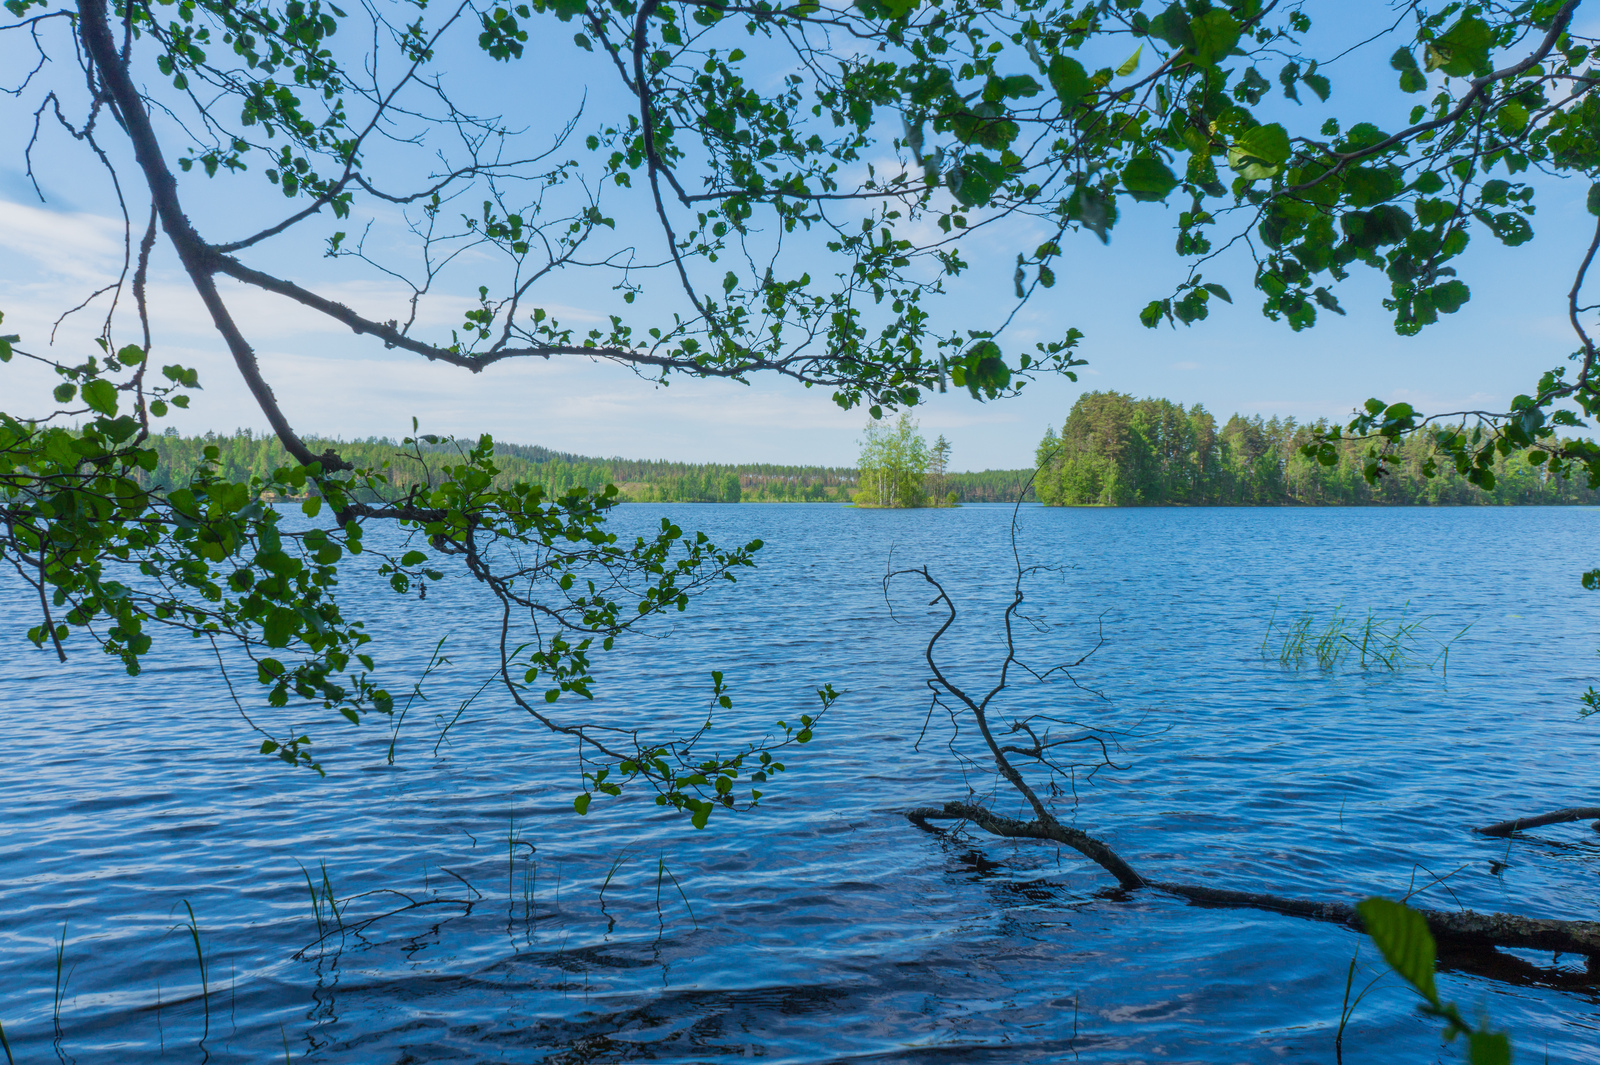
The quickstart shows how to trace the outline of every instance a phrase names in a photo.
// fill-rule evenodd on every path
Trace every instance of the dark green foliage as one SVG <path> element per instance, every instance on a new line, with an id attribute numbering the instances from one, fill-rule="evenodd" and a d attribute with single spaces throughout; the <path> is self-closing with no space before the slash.
<path id="1" fill-rule="evenodd" d="M 1324 421 L 1300 425 L 1292 418 L 1231 417 L 1219 430 L 1216 418 L 1199 405 L 1187 408 L 1163 399 L 1139 399 L 1117 392 L 1089 392 L 1077 399 L 1059 436 L 1051 429 L 1038 448 L 1039 473 L 1034 490 L 1042 503 L 1057 505 L 1269 505 L 1600 504 L 1600 493 L 1580 481 L 1552 473 L 1548 464 L 1530 461 L 1541 452 L 1512 449 L 1493 451 L 1486 476 L 1475 480 L 1449 463 L 1435 433 L 1410 433 L 1387 446 L 1381 478 L 1370 477 L 1372 440 L 1350 437 L 1327 438 L 1338 429 Z"/>
<path id="2" fill-rule="evenodd" d="M 1465 1036 L 1467 1062 L 1471 1065 L 1511 1065 L 1511 1042 L 1505 1033 L 1493 1031 L 1485 1020 L 1475 1024 L 1467 1022 L 1455 1003 L 1441 1000 L 1435 981 L 1436 944 L 1423 914 L 1399 902 L 1372 896 L 1359 904 L 1357 909 L 1365 929 L 1393 970 L 1424 1000 L 1420 1010 L 1426 1015 L 1446 1021 L 1444 1036 L 1447 1041 Z"/>

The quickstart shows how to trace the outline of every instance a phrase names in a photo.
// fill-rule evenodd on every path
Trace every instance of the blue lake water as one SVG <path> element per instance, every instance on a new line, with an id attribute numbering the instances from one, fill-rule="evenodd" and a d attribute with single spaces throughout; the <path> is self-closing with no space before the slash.
<path id="1" fill-rule="evenodd" d="M 442 727 L 490 672 L 492 622 L 480 593 L 455 573 L 422 600 L 348 586 L 351 613 L 367 612 L 390 688 L 407 691 L 442 635 L 448 656 L 393 741 L 385 722 L 354 727 L 302 710 L 292 719 L 320 741 L 327 779 L 258 756 L 208 657 L 186 640 L 164 638 L 138 680 L 91 650 L 62 666 L 24 642 L 25 589 L 0 578 L 0 744 L 0 1018 L 16 1061 L 409 1062 L 711 1062 L 736 1057 L 782 1062 L 1331 1062 L 1350 957 L 1373 976 L 1382 969 L 1369 942 L 1345 929 L 1266 913 L 1197 907 L 1152 891 L 1118 896 L 1097 866 L 1039 843 L 927 835 L 902 811 L 992 787 L 952 754 L 947 724 L 929 715 L 922 651 L 932 625 L 922 588 L 880 585 L 887 568 L 924 564 L 947 582 L 963 613 L 945 651 L 958 677 L 976 686 L 990 672 L 1011 577 L 1008 507 L 906 512 L 752 504 L 621 507 L 618 531 L 650 528 L 664 514 L 725 544 L 763 537 L 762 567 L 604 661 L 594 715 L 677 724 L 705 712 L 710 669 L 725 670 L 736 701 L 726 734 L 754 735 L 811 707 L 825 682 L 848 692 L 754 813 L 716 817 L 702 833 L 636 795 L 574 814 L 576 752 L 486 690 L 433 752 Z M 1115 770 L 1077 781 L 1076 823 L 1106 839 L 1146 876 L 1342 901 L 1429 884 L 1419 904 L 1595 920 L 1600 900 L 1600 837 L 1585 824 L 1553 826 L 1507 842 L 1473 836 L 1469 826 L 1600 799 L 1600 719 L 1578 720 L 1577 694 L 1600 677 L 1600 599 L 1577 582 L 1599 560 L 1596 509 L 1050 510 L 1028 507 L 1017 522 L 1023 561 L 1051 566 L 1029 580 L 1029 661 L 1047 666 L 1107 642 L 1075 675 L 1103 699 L 1061 681 L 1018 687 L 1007 705 L 1131 730 Z M 1288 669 L 1261 648 L 1272 611 L 1395 615 L 1405 603 L 1442 640 L 1471 625 L 1434 669 Z M 1442 993 L 1511 1031 L 1520 1061 L 1600 1062 L 1600 995 L 1594 985 L 1563 987 L 1445 969 Z M 1350 1062 L 1457 1060 L 1392 976 L 1356 1008 L 1343 1039 Z M 344 930 L 321 940 L 303 869 L 342 899 Z M 204 998 L 185 903 L 192 907 L 208 966 Z M 356 927 L 406 901 L 429 904 Z"/>

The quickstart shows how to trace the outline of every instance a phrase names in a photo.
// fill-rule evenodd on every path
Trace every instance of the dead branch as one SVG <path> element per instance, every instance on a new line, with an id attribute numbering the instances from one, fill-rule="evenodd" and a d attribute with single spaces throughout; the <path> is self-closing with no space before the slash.
<path id="1" fill-rule="evenodd" d="M 907 811 L 906 817 L 921 829 L 939 831 L 926 823 L 931 819 L 957 819 L 971 823 L 995 835 L 1010 838 L 1035 838 L 1069 845 L 1110 872 L 1125 891 L 1146 887 L 1175 895 L 1201 906 L 1256 909 L 1339 924 L 1364 932 L 1360 916 L 1353 904 L 1322 901 L 1140 878 L 1108 845 L 1078 830 L 1057 824 L 1048 826 L 1001 816 L 973 804 L 952 802 L 939 807 L 922 807 Z M 1600 922 L 1529 918 L 1511 914 L 1419 909 L 1437 940 L 1461 946 L 1522 948 L 1585 956 L 1600 961 Z"/>
<path id="2" fill-rule="evenodd" d="M 1024 579 L 1028 572 L 1013 544 L 1016 577 L 1011 599 L 1002 616 L 1006 647 L 995 684 L 986 694 L 969 693 L 954 683 L 937 659 L 940 643 L 957 619 L 957 607 L 946 589 L 925 567 L 892 572 L 884 578 L 886 598 L 889 583 L 897 577 L 917 578 L 935 591 L 930 605 L 942 609 L 943 616 L 925 648 L 934 705 L 945 707 L 957 729 L 963 716 L 974 723 L 993 759 L 996 775 L 1005 779 L 1035 812 L 1033 821 L 1001 815 L 975 802 L 952 802 L 910 809 L 905 815 L 917 828 L 940 833 L 929 821 L 950 820 L 971 824 L 995 836 L 1044 840 L 1070 846 L 1113 876 L 1123 891 L 1149 888 L 1182 897 L 1197 905 L 1265 910 L 1365 930 L 1355 905 L 1147 879 L 1102 840 L 1061 822 L 1018 768 L 1029 764 L 1055 777 L 1064 767 L 1049 760 L 1047 743 L 1036 741 L 1032 749 L 1001 744 L 990 727 L 996 699 L 1007 689 L 1010 667 L 1022 665 L 1012 620 L 1024 600 Z M 1541 919 L 1502 913 L 1421 910 L 1437 940 L 1469 950 L 1500 947 L 1532 949 L 1587 956 L 1592 970 L 1600 967 L 1600 922 Z M 1600 807 L 1578 807 L 1475 829 L 1480 835 L 1507 836 L 1521 828 L 1600 817 Z"/>
<path id="3" fill-rule="evenodd" d="M 1558 810 L 1536 816 L 1505 821 L 1473 830 L 1479 834 L 1504 838 L 1521 829 L 1541 827 L 1546 825 L 1584 820 L 1596 820 L 1595 829 L 1600 832 L 1600 807 L 1572 807 Z"/>
<path id="4" fill-rule="evenodd" d="M 1025 821 L 996 814 L 981 806 L 959 802 L 947 802 L 941 807 L 916 808 L 906 813 L 907 818 L 920 827 L 927 828 L 928 819 L 953 819 L 971 822 L 995 835 L 1016 838 L 1034 838 L 1061 843 L 1071 847 L 1098 864 L 1118 880 L 1122 887 L 1130 890 L 1145 886 L 1149 883 L 1137 873 L 1105 843 L 1078 829 L 1057 822 Z"/>

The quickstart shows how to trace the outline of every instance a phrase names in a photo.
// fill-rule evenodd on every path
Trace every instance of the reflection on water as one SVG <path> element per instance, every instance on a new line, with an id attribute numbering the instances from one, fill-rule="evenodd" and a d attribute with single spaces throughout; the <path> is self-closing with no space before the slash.
<path id="1" fill-rule="evenodd" d="M 668 721 L 702 712 L 707 671 L 725 669 L 737 700 L 730 738 L 811 706 L 822 682 L 850 691 L 758 811 L 696 831 L 637 796 L 574 815 L 575 753 L 485 693 L 434 743 L 493 663 L 473 587 L 451 579 L 421 602 L 371 592 L 367 608 L 392 688 L 408 689 L 443 634 L 451 655 L 399 732 L 300 718 L 322 745 L 327 780 L 263 759 L 193 647 L 168 639 L 138 681 L 89 653 L 60 668 L 21 639 L 24 603 L 14 583 L 1 586 L 0 690 L 7 771 L 0 785 L 0 1017 L 17 1061 L 261 1061 L 281 1054 L 327 1062 L 841 1060 L 914 1062 L 1330 1060 L 1348 962 L 1377 968 L 1371 948 L 1350 932 L 1268 914 L 1197 907 L 1152 893 L 1121 894 L 1077 855 L 1026 842 L 926 835 L 902 819 L 904 808 L 967 795 L 961 768 L 939 738 L 912 748 L 926 717 L 923 602 L 908 594 L 891 621 L 878 583 L 887 565 L 926 564 L 947 580 L 964 613 L 951 647 L 960 676 L 981 679 L 1010 580 L 1006 508 L 892 514 L 817 505 L 623 507 L 620 524 L 645 528 L 665 513 L 722 541 L 767 540 L 763 569 L 694 606 L 665 640 L 635 639 L 603 668 L 597 712 Z M 1100 833 L 1149 876 L 1306 896 L 1353 898 L 1446 877 L 1424 902 L 1593 919 L 1600 890 L 1600 838 L 1584 824 L 1544 828 L 1511 842 L 1474 838 L 1467 826 L 1594 799 L 1600 725 L 1576 720 L 1576 694 L 1593 680 L 1600 599 L 1580 591 L 1600 513 L 1581 509 L 1047 511 L 1022 511 L 1023 553 L 1061 568 L 1039 575 L 1029 601 L 1053 623 L 1036 648 L 1072 658 L 1093 644 L 1102 615 L 1108 640 L 1085 675 L 1108 703 L 1063 684 L 1018 691 L 1018 705 L 1151 723 L 1120 757 L 1131 769 L 1080 783 L 1077 823 Z M 1509 1027 L 1525 1060 L 1600 1062 L 1600 999 L 1580 961 L 1523 954 L 1444 960 L 1443 993 Z M 1476 622 L 1451 653 L 1449 673 L 1285 670 L 1258 653 L 1273 601 L 1295 608 L 1395 611 L 1407 600 L 1445 632 Z M 1348 1061 L 1429 1061 L 1453 1055 L 1392 980 L 1363 1001 L 1343 1039 Z M 192 905 L 207 966 L 204 994 L 184 902 Z"/>

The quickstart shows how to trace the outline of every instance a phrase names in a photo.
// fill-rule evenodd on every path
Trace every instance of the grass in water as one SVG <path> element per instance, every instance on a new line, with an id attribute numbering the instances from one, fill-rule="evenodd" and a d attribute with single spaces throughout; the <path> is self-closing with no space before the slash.
<path id="1" fill-rule="evenodd" d="M 1278 605 L 1276 599 L 1260 649 L 1263 658 L 1275 658 L 1285 669 L 1300 670 L 1313 663 L 1326 673 L 1351 664 L 1362 670 L 1383 670 L 1395 672 L 1421 663 L 1447 674 L 1450 647 L 1471 628 L 1470 622 L 1445 640 L 1434 636 L 1429 627 L 1433 616 L 1412 616 L 1409 600 L 1394 617 L 1379 615 L 1369 608 L 1362 619 L 1347 614 L 1341 602 L 1325 621 L 1319 621 L 1315 611 L 1305 610 L 1291 620 L 1277 621 Z"/>
<path id="2" fill-rule="evenodd" d="M 658 857 L 658 864 L 656 898 L 656 907 L 658 915 L 658 921 L 663 921 L 661 903 L 661 898 L 664 879 L 670 879 L 674 887 L 678 892 L 684 903 L 695 929 L 698 930 L 698 923 L 688 899 L 675 877 L 666 866 L 664 860 L 664 852 L 659 852 Z"/>
<path id="3" fill-rule="evenodd" d="M 203 952 L 197 921 L 191 905 L 187 900 L 183 900 L 189 919 L 188 926 L 196 953 L 201 983 L 204 1021 L 203 1033 L 201 1039 L 202 1045 L 209 1034 L 209 988 L 206 961 Z"/>
<path id="4" fill-rule="evenodd" d="M 70 970 L 64 971 L 64 948 L 68 925 L 64 922 L 61 936 L 56 950 L 55 983 L 53 1006 L 53 1022 L 55 1041 L 58 1047 L 63 1037 L 63 1032 L 60 1020 L 61 1006 L 66 984 L 70 977 Z"/>

